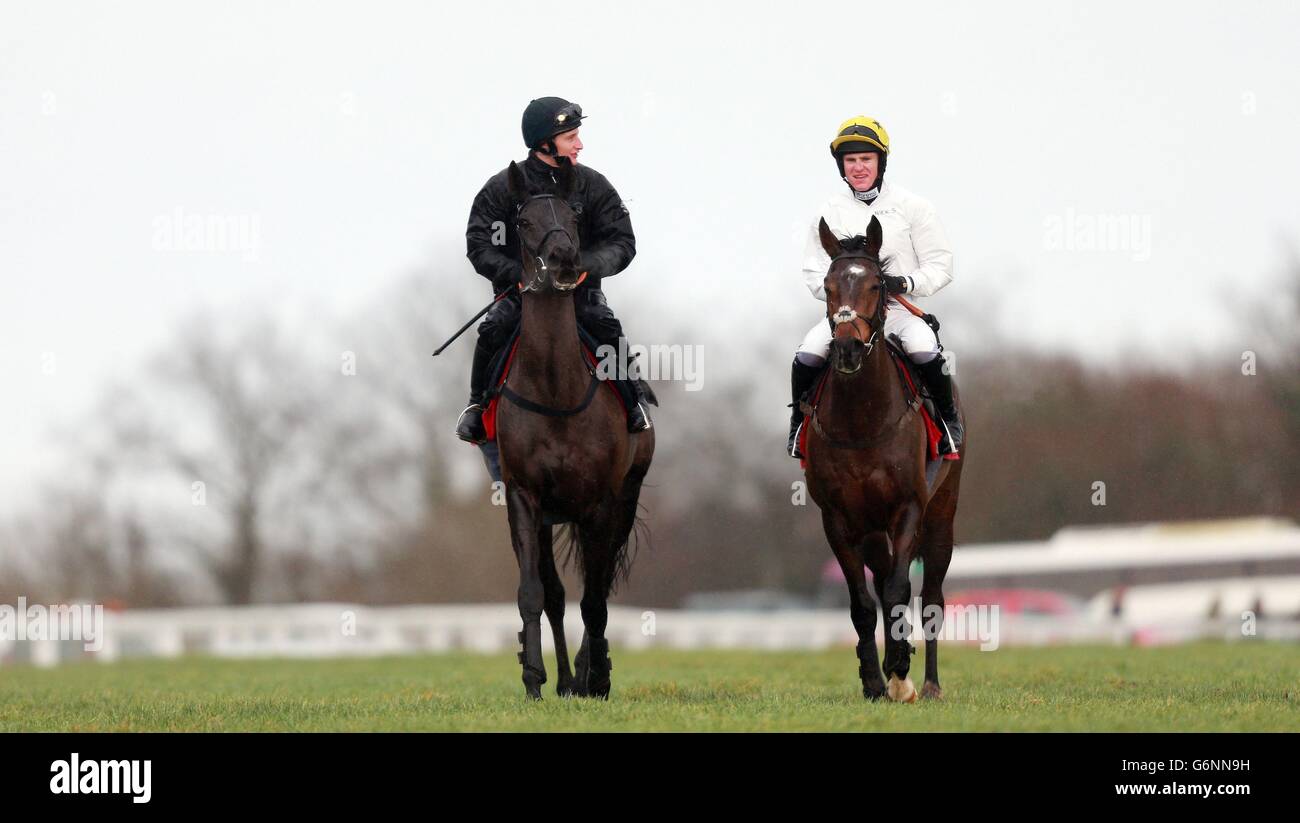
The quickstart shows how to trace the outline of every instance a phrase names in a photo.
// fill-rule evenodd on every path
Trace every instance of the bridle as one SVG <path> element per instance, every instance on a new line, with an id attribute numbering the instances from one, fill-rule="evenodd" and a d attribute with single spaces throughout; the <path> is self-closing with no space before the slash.
<path id="1" fill-rule="evenodd" d="M 864 356 L 871 354 L 877 338 L 883 328 L 887 297 L 883 296 L 878 300 L 873 316 L 865 319 L 868 329 L 871 333 L 868 339 L 864 341 L 865 347 Z M 855 321 L 862 319 L 851 306 L 843 305 L 833 313 L 828 309 L 827 318 L 833 335 L 838 326 L 851 322 L 854 336 L 861 341 L 862 339 Z M 833 259 L 830 268 L 834 268 L 837 262 L 848 259 L 861 259 L 872 263 L 876 270 L 876 282 L 870 290 L 884 290 L 883 276 L 880 272 L 880 262 L 877 257 L 861 252 L 845 252 Z"/>
<path id="2" fill-rule="evenodd" d="M 537 261 L 537 268 L 531 280 L 520 284 L 521 292 L 537 291 L 543 288 L 549 275 L 549 270 L 542 255 L 543 248 L 552 235 L 558 233 L 563 234 L 576 249 L 577 244 L 568 230 L 561 224 L 555 209 L 554 201 L 561 198 L 557 195 L 544 193 L 531 196 L 526 202 L 518 206 L 515 221 L 515 230 L 521 247 L 528 257 Z M 583 398 L 577 406 L 565 409 L 550 407 L 522 396 L 509 387 L 508 382 L 501 385 L 499 391 L 502 396 L 524 410 L 550 417 L 563 418 L 580 414 L 589 407 L 601 382 L 595 369 L 583 359 L 583 364 L 590 376 L 588 386 Z M 527 202 L 547 199 L 554 225 L 546 231 L 535 247 L 529 247 L 519 229 L 519 220 Z M 585 280 L 587 274 L 583 272 L 573 284 L 550 283 L 558 291 L 565 292 L 573 290 Z"/>
<path id="3" fill-rule="evenodd" d="M 920 397 L 913 395 L 897 419 L 873 436 L 847 439 L 835 438 L 821 426 L 816 402 L 802 401 L 800 407 L 809 419 L 813 429 L 829 445 L 838 449 L 860 450 L 868 448 L 892 436 L 896 430 L 902 426 L 920 406 Z M 828 319 L 833 334 L 837 327 L 845 323 L 854 323 L 853 330 L 855 338 L 862 340 L 855 322 L 864 319 L 872 335 L 865 341 L 866 350 L 864 357 L 871 354 L 877 338 L 883 329 L 886 306 L 889 298 L 883 293 L 871 318 L 863 318 L 851 307 L 846 304 L 833 313 L 828 310 Z M 845 259 L 861 259 L 870 262 L 876 269 L 876 282 L 870 289 L 884 291 L 885 287 L 879 257 L 856 250 L 848 250 L 833 259 L 830 268 L 834 268 L 836 262 Z"/>
<path id="4" fill-rule="evenodd" d="M 537 267 L 532 278 L 525 284 L 521 284 L 521 292 L 541 290 L 550 274 L 542 254 L 543 248 L 553 234 L 562 233 L 576 249 L 577 244 L 569 231 L 561 224 L 555 209 L 554 200 L 559 199 L 558 195 L 542 193 L 529 197 L 527 202 L 547 199 L 554 225 L 545 232 L 536 246 L 531 247 L 525 241 L 519 226 L 519 221 L 526 204 L 521 204 L 518 208 L 515 221 L 515 230 L 521 246 L 529 258 L 536 260 Z M 552 287 L 559 291 L 568 291 L 574 289 L 585 278 L 581 278 L 570 286 L 552 282 Z"/>

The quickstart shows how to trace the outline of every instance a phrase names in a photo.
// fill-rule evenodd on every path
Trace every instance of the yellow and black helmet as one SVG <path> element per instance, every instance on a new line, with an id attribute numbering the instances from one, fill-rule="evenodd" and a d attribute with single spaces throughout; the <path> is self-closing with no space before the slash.
<path id="1" fill-rule="evenodd" d="M 865 116 L 857 116 L 843 122 L 840 126 L 835 137 L 830 144 L 830 150 L 841 178 L 845 178 L 844 157 L 849 154 L 865 152 L 874 152 L 879 155 L 878 172 L 875 186 L 870 192 L 862 193 L 854 192 L 855 196 L 871 201 L 880 187 L 886 169 L 890 146 L 888 133 L 879 121 Z"/>
<path id="2" fill-rule="evenodd" d="M 845 121 L 840 125 L 835 138 L 830 145 L 830 151 L 837 160 L 845 154 L 860 152 L 880 152 L 883 158 L 889 155 L 889 136 L 883 125 L 874 119 L 863 116 L 857 116 Z"/>

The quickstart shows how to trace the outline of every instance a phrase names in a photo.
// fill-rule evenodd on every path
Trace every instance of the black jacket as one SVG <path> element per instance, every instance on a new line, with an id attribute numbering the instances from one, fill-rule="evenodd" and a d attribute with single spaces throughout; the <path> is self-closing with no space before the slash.
<path id="1" fill-rule="evenodd" d="M 582 264 L 588 275 L 581 288 L 600 288 L 602 278 L 612 276 L 624 270 L 635 256 L 635 239 L 628 211 L 617 192 L 604 176 L 587 166 L 577 165 L 574 191 L 568 202 L 577 215 Z M 503 170 L 487 181 L 473 201 L 466 232 L 467 254 L 477 272 L 493 283 L 494 293 L 499 293 L 522 279 L 521 255 L 514 225 L 515 211 L 508 192 L 507 169 Z M 537 193 L 555 193 L 557 185 L 550 166 L 531 154 L 520 166 Z M 492 242 L 497 222 L 505 227 L 505 243 L 497 246 Z"/>

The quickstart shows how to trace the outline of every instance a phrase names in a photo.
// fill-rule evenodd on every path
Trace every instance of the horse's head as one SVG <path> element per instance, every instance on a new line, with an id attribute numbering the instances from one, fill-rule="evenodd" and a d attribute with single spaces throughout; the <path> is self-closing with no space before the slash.
<path id="1" fill-rule="evenodd" d="M 508 170 L 508 191 L 516 208 L 515 229 L 519 240 L 524 270 L 524 291 L 570 291 L 578 285 L 580 256 L 576 215 L 567 202 L 574 188 L 574 169 L 564 164 L 554 172 L 558 187 L 556 194 L 537 193 L 531 189 L 523 172 L 513 161 Z"/>
<path id="2" fill-rule="evenodd" d="M 824 281 L 827 304 L 827 317 L 833 332 L 830 358 L 835 370 L 845 375 L 857 372 L 878 341 L 877 337 L 883 331 L 886 296 L 882 274 L 883 266 L 879 253 L 882 243 L 882 227 L 873 215 L 865 235 L 842 240 L 831 231 L 824 219 L 819 224 L 820 242 L 832 261 Z"/>

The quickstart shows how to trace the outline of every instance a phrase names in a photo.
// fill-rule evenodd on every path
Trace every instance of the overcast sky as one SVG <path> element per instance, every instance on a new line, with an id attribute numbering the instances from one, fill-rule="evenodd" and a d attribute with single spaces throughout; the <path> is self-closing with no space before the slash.
<path id="1" fill-rule="evenodd" d="M 0 358 L 5 388 L 0 411 L 0 491 L 10 502 L 43 467 L 49 422 L 76 419 L 106 380 L 131 374 L 192 309 L 262 304 L 347 314 L 418 266 L 489 299 L 463 257 L 463 229 L 470 200 L 484 180 L 522 152 L 518 116 L 531 97 L 554 94 L 579 101 L 588 115 L 583 161 L 609 176 L 631 208 L 641 253 L 605 290 L 640 342 L 673 342 L 660 318 L 715 328 L 770 317 L 757 331 L 796 343 L 821 311 L 798 278 L 802 235 L 820 203 L 840 186 L 826 148 L 840 120 L 861 113 L 881 119 L 894 141 L 887 177 L 934 201 L 955 250 L 955 283 L 935 302 L 950 329 L 983 319 L 960 316 L 965 299 L 993 314 L 1015 342 L 1113 362 L 1117 357 L 1157 358 L 1186 346 L 1238 345 L 1222 315 L 1223 285 L 1258 298 L 1277 282 L 1286 247 L 1300 242 L 1294 201 L 1300 177 L 1300 62 L 1295 47 L 1300 15 L 1295 3 L 644 3 L 489 3 L 5 3 L 0 13 Z M 189 216 L 231 218 L 244 234 L 214 248 L 194 250 L 171 231 Z"/>

